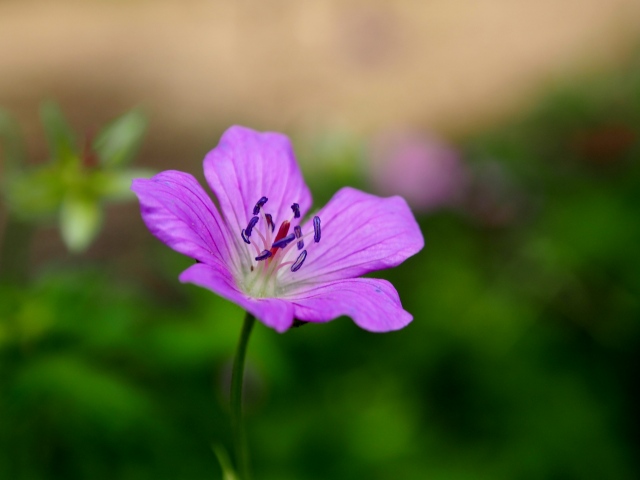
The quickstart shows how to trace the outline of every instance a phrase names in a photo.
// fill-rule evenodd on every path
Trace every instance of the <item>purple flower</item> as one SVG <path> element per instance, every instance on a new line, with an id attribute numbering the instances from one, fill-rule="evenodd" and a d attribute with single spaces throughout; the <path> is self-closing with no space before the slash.
<path id="1" fill-rule="evenodd" d="M 260 133 L 236 125 L 225 132 L 218 146 L 204 158 L 204 175 L 217 198 L 221 213 L 193 176 L 179 171 L 164 171 L 149 179 L 136 179 L 131 188 L 140 198 L 142 218 L 152 233 L 173 249 L 198 261 L 180 275 L 180 281 L 193 283 L 211 290 L 246 309 L 266 325 L 282 333 L 291 327 L 295 319 L 311 322 L 326 322 L 342 315 L 350 316 L 357 325 L 367 330 L 381 332 L 403 328 L 413 317 L 403 309 L 395 288 L 385 280 L 356 277 L 375 270 L 396 266 L 420 250 L 424 243 L 419 227 L 405 201 L 401 197 L 381 198 L 350 188 L 339 190 L 325 207 L 307 220 L 303 220 L 312 203 L 310 192 L 303 179 L 287 137 L 277 133 Z"/>

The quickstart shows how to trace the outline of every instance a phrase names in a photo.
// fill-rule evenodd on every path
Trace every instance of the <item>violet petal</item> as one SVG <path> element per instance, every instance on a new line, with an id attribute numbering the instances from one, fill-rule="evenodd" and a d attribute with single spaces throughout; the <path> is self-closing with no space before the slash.
<path id="1" fill-rule="evenodd" d="M 304 268 L 300 270 L 292 281 L 318 283 L 360 276 L 369 272 L 396 266 L 422 249 L 424 241 L 421 231 L 405 200 L 400 197 L 382 198 L 348 187 L 339 190 L 324 208 L 317 214 L 322 220 L 323 229 L 322 240 L 311 248 Z M 305 232 L 314 229 L 310 220 L 303 228 Z"/>
<path id="2" fill-rule="evenodd" d="M 286 136 L 278 133 L 260 133 L 244 127 L 233 126 L 224 133 L 217 147 L 208 153 L 204 161 L 205 177 L 217 197 L 222 212 L 232 231 L 240 232 L 247 224 L 256 202 L 263 195 L 269 198 L 269 207 L 278 209 L 270 212 L 277 223 L 291 216 L 290 204 L 292 200 L 298 202 L 303 215 L 311 205 L 311 195 L 295 159 L 290 141 Z"/>
<path id="3" fill-rule="evenodd" d="M 152 234 L 176 251 L 205 263 L 231 264 L 231 251 L 224 239 L 226 227 L 223 223 L 216 207 L 197 181 L 191 174 L 175 171 L 164 171 L 149 179 L 134 179 L 131 188 L 139 197 L 142 218 Z"/>
<path id="4" fill-rule="evenodd" d="M 397 292 L 393 286 L 386 280 L 368 278 L 358 278 L 337 281 L 315 287 L 300 293 L 291 299 L 295 304 L 295 318 L 311 322 L 326 322 L 343 315 L 351 317 L 358 326 L 366 330 L 374 332 L 385 332 L 400 329 L 410 323 L 413 317 L 403 309 Z"/>

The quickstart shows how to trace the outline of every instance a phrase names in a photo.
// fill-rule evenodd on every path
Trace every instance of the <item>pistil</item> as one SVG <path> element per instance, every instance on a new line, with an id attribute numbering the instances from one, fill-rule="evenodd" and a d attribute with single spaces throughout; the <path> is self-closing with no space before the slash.
<path id="1" fill-rule="evenodd" d="M 274 245 L 276 244 L 276 243 L 286 237 L 288 233 L 290 226 L 290 222 L 285 220 L 281 225 L 273 243 L 270 250 L 271 250 L 272 256 L 276 254 L 279 247 Z"/>

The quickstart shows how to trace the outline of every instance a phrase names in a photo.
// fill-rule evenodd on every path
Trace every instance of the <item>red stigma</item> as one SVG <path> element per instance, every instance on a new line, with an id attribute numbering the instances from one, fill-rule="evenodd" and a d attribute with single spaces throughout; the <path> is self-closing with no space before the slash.
<path id="1" fill-rule="evenodd" d="M 279 228 L 278 232 L 273 242 L 274 243 L 278 241 L 287 236 L 290 226 L 290 222 L 288 221 L 284 221 Z M 278 250 L 277 246 L 276 248 L 271 248 L 270 251 L 273 257 L 274 256 Z"/>

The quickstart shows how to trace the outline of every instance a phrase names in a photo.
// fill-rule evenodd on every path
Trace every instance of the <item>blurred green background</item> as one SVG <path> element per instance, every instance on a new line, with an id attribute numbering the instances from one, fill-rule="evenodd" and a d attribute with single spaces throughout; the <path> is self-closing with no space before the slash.
<path id="1" fill-rule="evenodd" d="M 141 101 L 150 123 L 135 165 L 186 170 L 202 179 L 200 161 L 231 122 L 290 134 L 318 208 L 345 184 L 384 194 L 399 193 L 409 197 L 425 236 L 426 249 L 394 270 L 374 274 L 392 280 L 414 322 L 402 331 L 382 335 L 363 332 L 345 317 L 324 325 L 306 325 L 280 335 L 258 324 L 249 345 L 247 373 L 247 426 L 255 479 L 634 479 L 640 477 L 640 396 L 637 371 L 640 357 L 640 58 L 632 41 L 610 40 L 612 62 L 595 53 L 571 72 L 543 62 L 481 82 L 477 95 L 493 91 L 486 103 L 478 103 L 471 80 L 462 84 L 459 104 L 437 85 L 474 70 L 436 69 L 436 94 L 408 89 L 417 102 L 380 103 L 378 95 L 398 88 L 384 73 L 397 70 L 413 86 L 426 66 L 402 66 L 422 40 L 394 36 L 411 7 L 333 5 L 345 23 L 377 34 L 342 38 L 352 50 L 347 59 L 318 56 L 324 67 L 371 94 L 372 105 L 357 102 L 348 87 L 336 93 L 331 82 L 316 84 L 298 73 L 309 65 L 279 62 L 234 92 L 241 101 L 236 108 L 189 92 L 189 56 L 175 63 L 181 49 L 169 53 L 176 71 L 165 71 L 156 92 L 135 87 L 149 75 L 131 63 L 132 75 L 116 69 L 103 83 L 91 80 L 92 62 L 115 63 L 127 49 L 111 43 L 140 25 L 141 32 L 128 59 L 160 60 L 157 43 L 145 30 L 155 17 L 165 19 L 174 4 L 92 2 L 93 8 L 64 5 L 80 19 L 90 11 L 109 12 L 104 24 L 92 24 L 106 44 L 84 43 L 76 60 L 58 56 L 52 63 L 24 37 L 13 58 L 0 57 L 7 69 L 0 98 L 26 133 L 27 168 L 45 168 L 50 157 L 35 113 L 42 98 L 56 98 L 81 139 Z M 29 224 L 11 199 L 9 176 L 15 133 L 7 128 L 2 138 L 3 214 L 0 296 L 0 479 L 222 479 L 211 444 L 231 445 L 227 400 L 230 364 L 244 312 L 208 291 L 178 282 L 177 275 L 192 263 L 155 240 L 141 223 L 136 202 L 109 204 L 95 196 L 106 217 L 92 244 L 79 253 L 69 253 L 57 228 L 57 210 Z M 249 3 L 218 22 L 232 21 L 232 30 L 212 31 L 212 37 L 236 38 L 239 53 L 267 37 L 280 46 L 269 52 L 317 48 L 323 24 L 287 47 L 265 27 L 251 38 L 239 35 L 262 21 L 249 15 Z M 435 8 L 443 46 L 455 26 L 486 18 L 482 12 L 452 12 Z M 208 72 L 214 100 L 245 68 Z M 16 22 L 3 24 L 18 31 L 20 14 L 40 25 L 41 14 L 8 1 L 0 9 Z M 498 93 L 505 80 L 527 71 L 536 86 L 511 90 L 509 106 Z M 195 1 L 168 22 L 174 35 L 207 6 Z M 532 25 L 497 0 L 486 7 L 507 25 Z M 306 11 L 310 18 L 323 18 L 327 11 L 275 2 L 283 18 Z M 75 61 L 88 67 L 65 84 L 64 73 Z M 33 35 L 37 40 L 66 38 L 53 28 Z M 391 50 L 380 49 L 377 38 L 387 36 L 397 42 Z M 68 31 L 87 35 L 84 24 L 73 26 L 58 18 Z M 576 11 L 577 24 L 596 3 L 588 2 Z M 432 115 L 449 107 L 454 111 L 440 122 Z M 263 92 L 240 98 L 250 83 Z M 298 94 L 286 92 L 288 71 Z M 178 94 L 160 100 L 171 84 Z M 401 174 L 391 183 L 388 165 Z M 456 65 L 455 49 L 443 54 Z M 181 44 L 196 45 L 196 33 Z M 125 25 L 120 33 L 109 33 L 116 24 Z M 48 80 L 29 81 L 46 71 Z M 151 20 L 137 24 L 144 10 Z M 416 23 L 433 24 L 416 14 Z M 316 25 L 302 16 L 301 26 Z M 142 136 L 139 122 L 130 127 Z M 421 198 L 422 190 L 439 194 Z"/>

